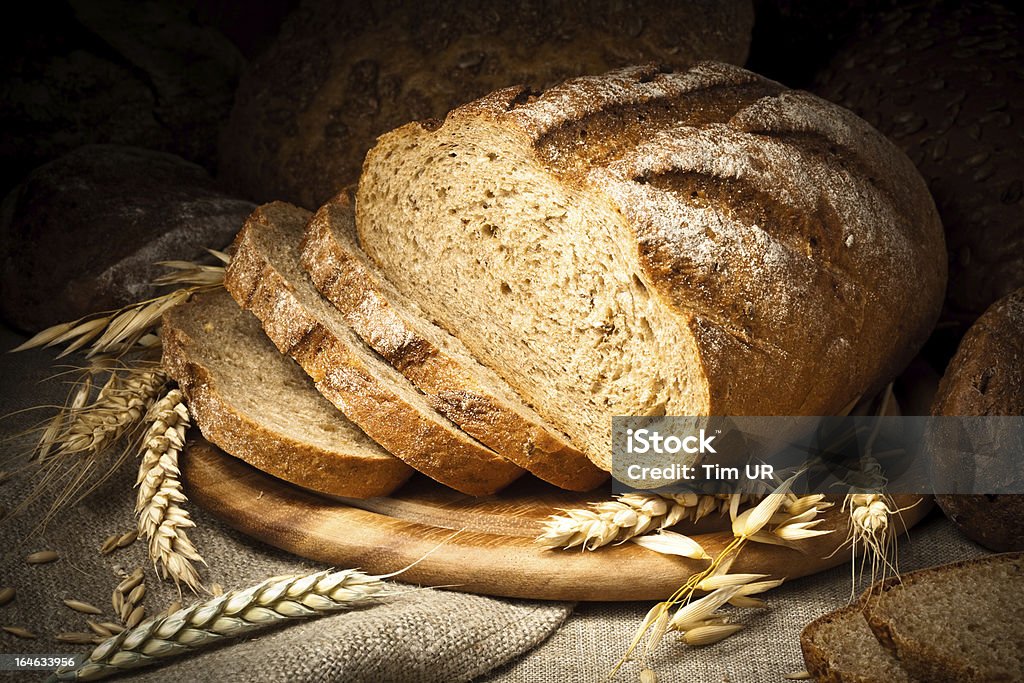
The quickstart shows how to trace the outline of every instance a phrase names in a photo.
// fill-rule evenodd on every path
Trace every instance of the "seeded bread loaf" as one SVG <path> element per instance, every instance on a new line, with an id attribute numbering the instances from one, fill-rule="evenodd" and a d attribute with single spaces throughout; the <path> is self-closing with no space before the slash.
<path id="1" fill-rule="evenodd" d="M 866 602 L 865 619 L 880 643 L 897 657 L 902 668 L 917 679 L 931 683 L 992 683 L 1024 680 L 1024 621 L 1020 614 L 1020 598 L 1024 591 L 1024 553 L 1009 553 L 917 571 L 885 581 Z"/>
<path id="2" fill-rule="evenodd" d="M 406 379 L 367 347 L 346 324 L 341 313 L 321 297 L 300 265 L 300 242 L 310 212 L 278 201 L 258 208 L 248 219 L 234 242 L 235 254 L 225 276 L 225 286 L 241 307 L 254 313 L 277 348 L 295 359 L 315 382 L 318 390 L 373 439 L 407 464 L 442 483 L 469 495 L 484 495 L 496 492 L 522 474 L 522 470 L 476 441 L 435 411 Z"/>
<path id="3" fill-rule="evenodd" d="M 970 322 L 1001 297 L 1024 284 L 1024 139 L 1020 131 L 1024 116 L 1020 8 L 1013 3 L 988 0 L 954 3 L 943 0 L 917 0 L 897 3 L 885 11 L 866 16 L 818 79 L 816 92 L 865 118 L 908 154 L 929 184 L 944 226 L 949 254 L 948 314 Z"/>
<path id="4" fill-rule="evenodd" d="M 1024 416 L 1024 289 L 1019 289 L 992 305 L 967 332 L 943 377 L 931 413 L 937 416 Z M 937 503 L 968 537 L 995 551 L 1024 550 L 1024 495 L 986 495 L 982 493 L 975 495 L 936 495 Z M 964 477 L 963 464 L 951 451 L 934 456 L 933 466 L 940 478 Z M 1019 490 L 1024 490 L 1021 448 L 1007 447 L 1000 451 L 1014 454 L 1018 461 L 992 463 L 987 466 L 998 467 L 1002 477 L 1015 477 Z"/>
<path id="5" fill-rule="evenodd" d="M 356 241 L 353 208 L 348 192 L 343 192 L 319 209 L 306 227 L 302 263 L 322 295 L 334 304 L 359 337 L 424 392 L 432 407 L 499 454 L 546 481 L 565 489 L 586 491 L 606 480 L 607 475 L 520 400 L 498 376 L 477 362 L 457 339 L 423 318 L 417 306 L 395 290 L 366 259 Z"/>
<path id="6" fill-rule="evenodd" d="M 223 289 L 199 294 L 164 315 L 162 327 L 163 365 L 184 391 L 192 417 L 205 437 L 226 451 L 265 472 L 299 486 L 332 495 L 361 498 L 386 495 L 402 484 L 413 470 L 381 448 L 318 393 L 310 380 L 293 361 L 280 353 L 266 337 L 257 319 L 240 308 Z"/>
<path id="7" fill-rule="evenodd" d="M 941 227 L 928 191 L 909 160 L 870 126 L 843 109 L 726 64 L 704 63 L 678 74 L 647 65 L 569 81 L 538 95 L 522 87 L 506 88 L 451 112 L 443 122 L 412 123 L 383 136 L 367 156 L 357 195 L 357 225 L 362 246 L 390 281 L 497 373 L 601 467 L 610 468 L 611 416 L 663 414 L 830 415 L 894 377 L 927 337 L 941 306 L 946 264 Z"/>
<path id="8" fill-rule="evenodd" d="M 703 58 L 742 64 L 746 58 L 754 15 L 751 0 L 674 0 L 670 4 L 637 0 L 586 0 L 542 2 L 412 2 L 370 3 L 360 0 L 304 0 L 285 22 L 274 44 L 251 64 L 238 89 L 231 118 L 223 136 L 219 166 L 225 178 L 245 195 L 261 201 L 284 199 L 311 209 L 323 204 L 343 186 L 357 181 L 364 155 L 379 134 L 416 119 L 441 116 L 450 109 L 510 83 L 529 82 L 546 86 L 576 75 L 600 73 L 608 69 L 653 60 L 683 68 Z"/>
<path id="9" fill-rule="evenodd" d="M 800 642 L 806 668 L 817 683 L 916 683 L 917 679 L 912 678 L 903 670 L 895 656 L 880 644 L 866 622 L 861 602 L 824 615 L 807 625 L 801 633 Z"/>

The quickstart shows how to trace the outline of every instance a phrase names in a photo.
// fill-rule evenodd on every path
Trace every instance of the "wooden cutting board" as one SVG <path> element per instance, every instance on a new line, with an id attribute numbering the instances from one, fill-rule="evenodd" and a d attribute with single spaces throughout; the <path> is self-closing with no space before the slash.
<path id="1" fill-rule="evenodd" d="M 358 567 L 371 574 L 384 574 L 411 567 L 399 577 L 400 581 L 490 595 L 537 599 L 614 601 L 664 599 L 707 563 L 659 554 L 629 543 L 588 551 L 545 550 L 534 544 L 543 520 L 560 508 L 585 506 L 587 502 L 610 499 L 607 486 L 588 494 L 568 493 L 527 476 L 496 496 L 474 499 L 418 476 L 390 497 L 365 500 L 331 499 L 297 487 L 263 473 L 202 440 L 191 442 L 181 460 L 188 496 L 230 526 L 254 538 L 297 555 L 340 567 Z M 849 551 L 833 552 L 846 538 L 846 516 L 832 508 L 821 528 L 837 528 L 836 533 L 809 540 L 805 553 L 777 546 L 750 543 L 733 565 L 732 572 L 764 573 L 790 579 L 812 574 L 848 561 Z M 729 519 L 716 517 L 695 529 L 677 529 L 697 538 L 710 555 L 716 555 L 732 538 L 726 527 Z M 931 506 L 926 500 L 901 515 L 908 528 L 921 519 Z M 914 497 L 896 500 L 902 507 L 914 503 Z"/>

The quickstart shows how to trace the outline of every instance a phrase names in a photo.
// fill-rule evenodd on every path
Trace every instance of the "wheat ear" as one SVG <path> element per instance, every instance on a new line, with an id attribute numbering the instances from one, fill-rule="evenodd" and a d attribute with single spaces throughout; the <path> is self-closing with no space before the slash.
<path id="1" fill-rule="evenodd" d="M 76 668 L 58 669 L 50 680 L 97 680 L 129 670 L 153 664 L 163 659 L 188 653 L 225 639 L 239 636 L 293 619 L 317 616 L 369 605 L 384 596 L 386 587 L 382 579 L 351 570 L 332 572 L 328 570 L 306 575 L 290 575 L 272 578 L 246 589 L 236 590 L 163 616 L 152 618 L 105 641 L 93 650 L 86 661 Z"/>
<path id="2" fill-rule="evenodd" d="M 37 484 L 11 514 L 17 514 L 46 491 L 58 489 L 58 494 L 37 526 L 43 527 L 63 508 L 87 495 L 106 480 L 118 467 L 134 446 L 130 445 L 111 462 L 104 464 L 102 457 L 109 449 L 126 437 L 138 438 L 141 420 L 167 382 L 167 375 L 154 365 L 110 366 L 101 363 L 87 368 L 59 413 L 40 427 L 42 433 L 32 452 L 40 464 Z M 93 400 L 94 377 L 105 372 L 109 375 Z"/>
<path id="3" fill-rule="evenodd" d="M 147 417 L 150 424 L 143 441 L 141 461 L 137 481 L 138 490 L 136 506 L 139 534 L 148 540 L 149 554 L 160 577 L 173 579 L 176 584 L 183 583 L 196 592 L 201 585 L 194 563 L 204 561 L 186 534 L 187 529 L 195 526 L 183 505 L 187 500 L 181 485 L 178 459 L 190 421 L 182 393 L 177 388 L 169 391 L 152 406 Z"/>

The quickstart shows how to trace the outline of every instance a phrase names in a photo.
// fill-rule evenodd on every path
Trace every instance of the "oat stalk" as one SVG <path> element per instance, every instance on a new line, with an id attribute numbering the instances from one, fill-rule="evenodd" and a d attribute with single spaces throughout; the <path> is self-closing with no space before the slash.
<path id="1" fill-rule="evenodd" d="M 312 617 L 370 605 L 385 595 L 385 583 L 379 578 L 353 570 L 333 571 L 328 570 L 306 575 L 297 574 L 271 578 L 247 589 L 231 591 L 217 597 L 162 616 L 151 618 L 106 640 L 95 649 L 84 663 L 76 668 L 58 669 L 50 680 L 97 680 L 129 670 L 153 664 L 167 658 L 190 653 L 228 638 L 237 637 L 293 619 Z"/>
<path id="2" fill-rule="evenodd" d="M 194 563 L 204 561 L 186 534 L 186 529 L 196 526 L 183 506 L 187 499 L 182 489 L 178 460 L 190 422 L 189 414 L 180 390 L 172 389 L 152 406 L 147 417 L 149 426 L 142 443 L 140 466 L 136 484 L 138 488 L 136 507 L 139 534 L 148 541 L 149 554 L 157 572 L 162 578 L 170 578 L 177 584 L 183 583 L 195 592 L 201 586 Z"/>
<path id="3" fill-rule="evenodd" d="M 832 505 L 819 495 L 797 497 L 789 491 L 798 474 L 781 484 L 752 507 L 739 512 L 742 494 L 731 494 L 729 508 L 732 525 L 733 540 L 715 557 L 710 557 L 694 539 L 674 533 L 666 542 L 668 547 L 654 546 L 644 536 L 632 540 L 653 550 L 710 561 L 706 569 L 695 573 L 666 600 L 656 604 L 647 615 L 626 651 L 610 672 L 613 677 L 647 637 L 642 657 L 647 660 L 666 632 L 678 631 L 680 642 L 694 646 L 713 644 L 737 632 L 742 626 L 730 623 L 728 615 L 719 611 L 726 603 L 738 607 L 763 607 L 766 603 L 752 596 L 781 585 L 782 580 L 765 581 L 765 575 L 747 574 L 729 574 L 728 570 L 747 543 L 770 543 L 799 548 L 799 541 L 832 532 L 815 528 L 820 522 L 816 515 Z M 709 594 L 696 600 L 695 595 L 703 590 Z"/>

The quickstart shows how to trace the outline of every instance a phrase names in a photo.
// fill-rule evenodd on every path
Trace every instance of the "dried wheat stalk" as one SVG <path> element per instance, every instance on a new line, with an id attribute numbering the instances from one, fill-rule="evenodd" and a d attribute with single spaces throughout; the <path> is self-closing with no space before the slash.
<path id="1" fill-rule="evenodd" d="M 26 459 L 35 461 L 38 465 L 36 484 L 11 514 L 22 511 L 45 492 L 54 491 L 55 495 L 47 512 L 41 517 L 36 529 L 42 528 L 63 508 L 78 501 L 104 482 L 124 461 L 133 448 L 132 441 L 139 437 L 142 418 L 168 381 L 166 374 L 153 363 L 138 361 L 131 365 L 104 359 L 84 368 L 67 401 L 54 418 L 37 427 L 41 435 Z M 113 459 L 104 459 L 108 452 L 116 446 L 127 443 Z M 105 377 L 101 385 L 97 378 Z"/>
<path id="2" fill-rule="evenodd" d="M 139 534 L 148 540 L 149 554 L 161 578 L 171 578 L 176 584 L 183 583 L 196 592 L 201 585 L 194 563 L 204 561 L 186 534 L 186 530 L 194 525 L 183 505 L 187 500 L 181 485 L 178 458 L 190 420 L 182 393 L 174 388 L 153 405 L 147 417 L 150 424 L 143 441 L 141 461 L 137 481 L 138 491 L 136 507 Z"/>
<path id="3" fill-rule="evenodd" d="M 152 618 L 105 641 L 92 652 L 87 661 L 77 668 L 57 670 L 54 680 L 96 680 L 157 662 L 162 659 L 188 653 L 224 639 L 239 636 L 292 619 L 316 616 L 373 604 L 385 595 L 385 585 L 381 579 L 352 570 L 324 571 L 311 574 L 276 577 L 244 590 L 236 590 L 164 616 Z"/>

